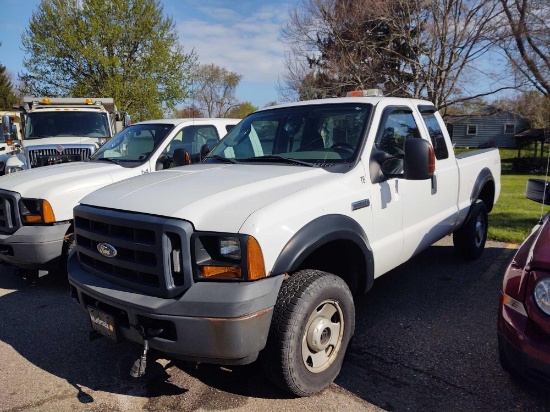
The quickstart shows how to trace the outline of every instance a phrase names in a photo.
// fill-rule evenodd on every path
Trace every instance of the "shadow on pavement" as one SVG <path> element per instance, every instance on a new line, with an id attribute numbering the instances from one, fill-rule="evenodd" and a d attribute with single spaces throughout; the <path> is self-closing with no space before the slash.
<path id="1" fill-rule="evenodd" d="M 530 384 L 513 379 L 501 369 L 498 359 L 496 333 L 496 321 L 500 289 L 504 272 L 516 250 L 504 247 L 487 247 L 479 260 L 466 262 L 456 257 L 452 247 L 435 245 L 394 270 L 376 280 L 373 289 L 356 301 L 356 331 L 337 384 L 367 401 L 387 410 L 457 411 L 488 410 L 513 411 L 519 410 L 540 411 L 550 410 L 550 395 Z"/>
<path id="2" fill-rule="evenodd" d="M 129 376 L 129 372 L 134 361 L 141 354 L 142 348 L 127 342 L 117 344 L 104 338 L 93 341 L 88 340 L 89 325 L 86 318 L 69 296 L 69 286 L 66 280 L 48 275 L 32 282 L 14 275 L 9 268 L 3 267 L 0 279 L 0 289 L 5 289 L 0 297 L 0 341 L 7 343 L 25 359 L 44 371 L 64 379 L 78 391 L 77 397 L 81 403 L 90 403 L 94 400 L 83 388 L 89 388 L 95 391 L 102 391 L 139 396 L 158 396 L 184 393 L 186 390 L 173 385 L 168 380 L 169 376 L 161 365 L 150 361 L 147 378 L 136 379 Z"/>
<path id="3" fill-rule="evenodd" d="M 451 247 L 436 245 L 389 273 L 377 279 L 372 290 L 356 300 L 356 332 L 336 384 L 363 399 L 387 410 L 455 411 L 460 410 L 519 410 L 542 411 L 550 409 L 547 395 L 511 378 L 500 369 L 496 348 L 496 317 L 501 278 L 515 250 L 503 247 L 489 247 L 479 261 L 464 262 L 456 258 Z M 273 399 L 288 399 L 293 397 L 270 384 L 257 364 L 238 367 L 228 367 L 163 360 L 154 351 L 149 358 L 147 374 L 141 379 L 130 378 L 129 372 L 134 360 L 141 354 L 142 348 L 128 342 L 115 343 L 105 338 L 88 341 L 89 325 L 85 316 L 70 299 L 68 283 L 64 280 L 55 280 L 46 276 L 32 284 L 2 269 L 0 287 L 7 290 L 0 297 L 0 339 L 37 367 L 66 381 L 76 389 L 75 395 L 82 404 L 94 402 L 93 396 L 86 389 L 158 399 L 150 407 L 168 409 L 181 404 L 180 394 L 192 398 L 199 391 L 198 399 L 186 400 L 187 411 L 199 406 L 208 409 L 225 404 L 234 407 L 246 397 Z M 210 388 L 197 390 L 199 383 L 217 389 L 214 396 Z"/>

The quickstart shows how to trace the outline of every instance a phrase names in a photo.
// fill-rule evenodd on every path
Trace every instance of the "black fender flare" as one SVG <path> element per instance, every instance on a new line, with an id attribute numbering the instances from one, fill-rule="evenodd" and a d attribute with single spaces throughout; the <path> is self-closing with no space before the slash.
<path id="1" fill-rule="evenodd" d="M 339 240 L 347 240 L 352 242 L 358 246 L 361 251 L 365 261 L 366 272 L 365 287 L 364 292 L 368 291 L 372 286 L 374 281 L 374 260 L 372 251 L 366 235 L 362 227 L 353 219 L 344 215 L 333 214 L 319 217 L 308 223 L 297 232 L 292 237 L 283 248 L 276 260 L 272 272 L 274 275 L 292 272 L 296 270 L 305 259 L 313 252 L 320 247 L 332 241 Z"/>
<path id="2" fill-rule="evenodd" d="M 471 194 L 470 201 L 471 205 L 475 204 L 487 182 L 494 182 L 494 178 L 490 169 L 485 167 L 480 172 L 473 186 Z M 491 204 L 486 205 L 488 212 L 492 209 L 494 201 L 493 198 Z"/>

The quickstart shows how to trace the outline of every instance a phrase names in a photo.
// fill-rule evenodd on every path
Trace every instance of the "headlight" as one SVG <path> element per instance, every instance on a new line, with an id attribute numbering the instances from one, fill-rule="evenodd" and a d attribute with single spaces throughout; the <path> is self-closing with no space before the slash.
<path id="1" fill-rule="evenodd" d="M 21 171 L 24 169 L 20 166 L 8 166 L 6 169 L 6 174 L 14 173 L 20 171 Z"/>
<path id="2" fill-rule="evenodd" d="M 229 280 L 257 280 L 266 276 L 263 255 L 259 244 L 254 237 L 245 235 L 223 235 L 199 234 L 194 237 L 195 274 L 197 280 L 218 280 L 222 279 Z"/>
<path id="3" fill-rule="evenodd" d="M 535 287 L 534 293 L 534 297 L 535 301 L 541 310 L 546 314 L 550 315 L 550 278 L 545 278 L 538 281 Z"/>
<path id="4" fill-rule="evenodd" d="M 52 207 L 48 201 L 44 199 L 32 199 L 22 198 L 19 202 L 19 206 L 21 218 L 24 224 L 49 223 L 55 222 L 55 218 Z"/>
<path id="5" fill-rule="evenodd" d="M 100 147 L 106 143 L 111 139 L 109 138 L 99 138 L 97 144 L 98 142 L 98 146 Z"/>

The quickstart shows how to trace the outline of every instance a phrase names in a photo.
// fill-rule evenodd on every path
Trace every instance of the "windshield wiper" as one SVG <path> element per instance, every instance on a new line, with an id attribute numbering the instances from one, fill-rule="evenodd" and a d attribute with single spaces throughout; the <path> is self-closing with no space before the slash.
<path id="1" fill-rule="evenodd" d="M 97 161 L 106 161 L 114 163 L 118 165 L 120 164 L 120 161 L 113 158 L 97 158 L 92 160 Z"/>
<path id="2" fill-rule="evenodd" d="M 304 165 L 302 166 L 314 167 L 315 165 L 311 163 L 304 161 L 292 158 L 285 157 L 277 155 L 263 155 L 265 156 L 249 157 L 251 158 L 241 159 L 241 161 L 253 161 L 257 160 L 261 161 L 263 160 L 274 161 L 278 161 L 282 163 L 291 164 Z"/>
<path id="3" fill-rule="evenodd" d="M 206 159 L 214 159 L 229 163 L 235 164 L 240 163 L 236 160 L 231 158 L 227 158 L 219 155 L 210 155 L 206 157 L 208 158 Z"/>

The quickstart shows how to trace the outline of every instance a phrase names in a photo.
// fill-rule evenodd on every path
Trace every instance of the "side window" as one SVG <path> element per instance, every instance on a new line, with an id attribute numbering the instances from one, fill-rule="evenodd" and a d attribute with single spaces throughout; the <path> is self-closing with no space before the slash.
<path id="1" fill-rule="evenodd" d="M 399 156 L 404 154 L 404 141 L 410 138 L 419 138 L 420 136 L 417 124 L 410 109 L 385 109 L 389 111 L 383 117 L 375 142 L 375 147 L 380 150 L 395 156 Z"/>
<path id="2" fill-rule="evenodd" d="M 208 144 L 211 150 L 218 142 L 218 134 L 214 125 L 196 125 L 194 126 L 186 126 L 176 134 L 174 138 L 167 147 L 165 153 L 173 156 L 175 149 L 180 148 L 186 149 L 190 155 L 196 155 L 200 153 L 201 148 L 204 144 Z"/>
<path id="3" fill-rule="evenodd" d="M 422 111 L 421 114 L 426 125 L 429 133 L 432 145 L 433 146 L 436 158 L 439 160 L 445 159 L 449 157 L 447 146 L 442 130 L 438 121 L 435 115 L 432 111 Z"/>
<path id="4" fill-rule="evenodd" d="M 394 177 L 403 173 L 404 144 L 407 139 L 420 137 L 418 127 L 414 119 L 411 109 L 398 107 L 389 107 L 384 110 L 374 144 L 369 163 L 370 177 L 373 184 L 385 181 L 389 178 Z"/>
<path id="5" fill-rule="evenodd" d="M 181 129 L 175 136 L 166 148 L 164 152 L 164 154 L 169 154 L 167 155 L 173 156 L 174 150 L 179 147 L 183 147 L 182 140 L 182 136 L 183 134 Z"/>

